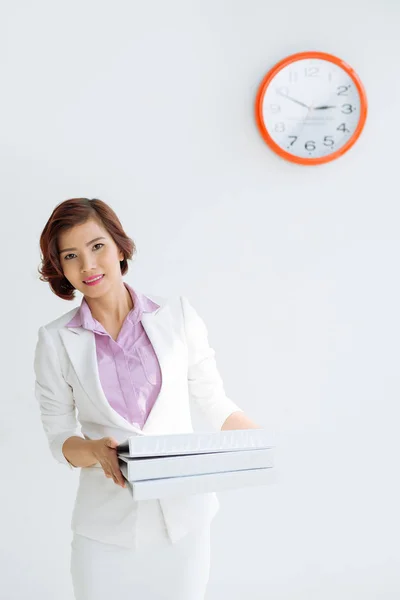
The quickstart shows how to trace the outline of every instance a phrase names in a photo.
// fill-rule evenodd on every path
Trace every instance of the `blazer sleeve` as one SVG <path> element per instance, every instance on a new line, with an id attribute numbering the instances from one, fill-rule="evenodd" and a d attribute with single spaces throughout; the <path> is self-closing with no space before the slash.
<path id="1" fill-rule="evenodd" d="M 180 296 L 188 351 L 188 375 L 189 395 L 197 404 L 214 429 L 220 430 L 228 416 L 237 411 L 244 412 L 241 408 L 225 394 L 223 381 L 217 368 L 214 349 L 208 343 L 208 331 L 204 322 L 185 296 Z"/>
<path id="2" fill-rule="evenodd" d="M 41 421 L 46 435 L 51 453 L 57 462 L 67 466 L 71 469 L 77 468 L 68 461 L 62 451 L 63 441 L 72 436 L 79 435 L 72 388 L 66 381 L 63 376 L 55 344 L 45 326 L 41 326 L 38 331 L 38 338 L 34 358 L 34 369 L 36 377 L 35 384 L 35 396 L 40 406 Z"/>

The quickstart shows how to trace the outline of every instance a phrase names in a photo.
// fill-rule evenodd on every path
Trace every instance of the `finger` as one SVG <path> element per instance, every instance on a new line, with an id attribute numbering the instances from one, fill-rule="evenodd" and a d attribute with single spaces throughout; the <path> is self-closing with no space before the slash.
<path id="1" fill-rule="evenodd" d="M 112 467 L 112 465 L 108 464 L 106 465 L 104 465 L 103 468 L 105 474 L 107 478 L 113 478 Z"/>
<path id="2" fill-rule="evenodd" d="M 117 483 L 123 487 L 125 487 L 125 480 L 120 470 L 118 473 L 118 479 Z"/>
<path id="3" fill-rule="evenodd" d="M 108 437 L 107 440 L 107 445 L 110 449 L 114 449 L 115 450 L 118 445 L 118 441 L 114 438 L 112 437 Z"/>
<path id="4" fill-rule="evenodd" d="M 113 478 L 114 482 L 118 485 L 123 485 L 121 486 L 125 487 L 125 481 L 119 467 L 120 466 L 116 467 L 113 465 L 109 465 L 106 471 L 104 468 L 104 472 L 107 478 Z"/>
<path id="5" fill-rule="evenodd" d="M 112 467 L 111 470 L 112 476 L 115 483 L 116 484 L 118 485 L 119 483 L 118 475 L 114 467 Z"/>
<path id="6" fill-rule="evenodd" d="M 125 485 L 125 481 L 121 471 L 119 468 L 119 466 L 115 467 L 113 472 L 114 476 L 116 479 L 116 483 L 119 485 L 123 486 Z"/>
<path id="7" fill-rule="evenodd" d="M 117 479 L 119 482 L 123 482 L 124 480 L 117 457 L 115 457 L 111 462 L 111 469 L 113 473 L 113 474 Z"/>

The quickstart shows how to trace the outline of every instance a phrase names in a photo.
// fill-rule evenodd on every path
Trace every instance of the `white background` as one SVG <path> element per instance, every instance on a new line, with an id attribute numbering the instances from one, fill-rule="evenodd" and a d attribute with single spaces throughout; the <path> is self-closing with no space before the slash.
<path id="1" fill-rule="evenodd" d="M 277 433 L 276 463 L 280 478 L 278 485 L 220 493 L 221 510 L 213 525 L 212 564 L 207 600 L 251 598 L 255 600 L 395 600 L 400 595 L 399 374 L 399 99 L 400 7 L 395 0 L 357 1 L 283 0 L 114 2 L 75 0 L 66 3 L 39 0 L 32 2 L 4 2 L 0 22 L 1 90 L 0 176 L 2 264 L 2 417 L 0 421 L 2 492 L 0 559 L 2 598 L 12 599 L 72 600 L 69 570 L 70 519 L 78 476 L 55 462 L 48 449 L 34 394 L 33 353 L 39 327 L 81 303 L 61 301 L 38 278 L 40 233 L 56 204 L 73 196 L 99 197 L 110 204 L 139 248 L 125 281 L 144 292 L 162 295 L 186 294 L 206 322 L 227 393 L 253 420 Z M 334 53 L 348 62 L 363 80 L 369 99 L 369 116 L 362 137 L 345 156 L 326 166 L 306 167 L 285 162 L 269 151 L 254 123 L 254 103 L 257 87 L 268 70 L 283 57 L 306 49 Z"/>

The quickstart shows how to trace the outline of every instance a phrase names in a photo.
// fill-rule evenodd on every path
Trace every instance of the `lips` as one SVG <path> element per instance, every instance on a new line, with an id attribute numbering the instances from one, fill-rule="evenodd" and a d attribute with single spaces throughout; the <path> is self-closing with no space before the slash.
<path id="1" fill-rule="evenodd" d="M 93 276 L 85 280 L 82 281 L 85 283 L 89 283 L 101 276 L 104 276 L 104 274 L 99 274 L 95 276 Z"/>

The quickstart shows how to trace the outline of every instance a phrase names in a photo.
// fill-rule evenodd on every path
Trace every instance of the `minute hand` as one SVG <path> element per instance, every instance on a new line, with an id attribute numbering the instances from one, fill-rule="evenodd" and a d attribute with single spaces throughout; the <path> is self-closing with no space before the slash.
<path id="1" fill-rule="evenodd" d="M 283 97 L 284 97 L 308 109 L 311 108 L 306 104 L 287 95 L 280 92 L 276 92 Z"/>

